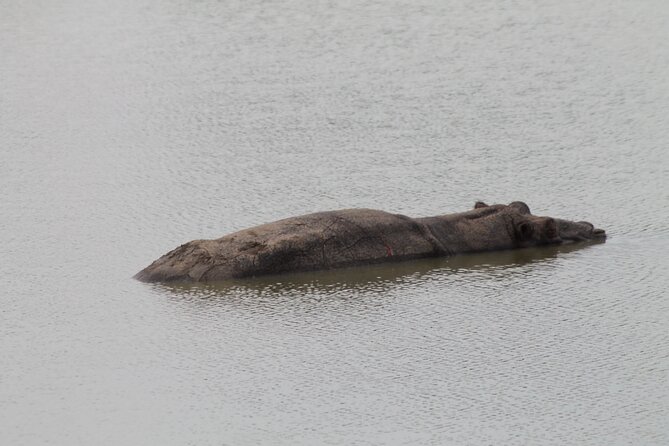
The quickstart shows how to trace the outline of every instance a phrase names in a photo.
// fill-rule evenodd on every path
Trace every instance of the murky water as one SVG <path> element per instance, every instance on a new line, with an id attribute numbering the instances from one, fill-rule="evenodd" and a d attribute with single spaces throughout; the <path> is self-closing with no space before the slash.
<path id="1" fill-rule="evenodd" d="M 69 1 L 0 2 L 0 214 L 0 439 L 11 445 L 227 445 L 402 444 L 665 445 L 669 443 L 669 179 L 669 3 L 658 1 L 307 2 L 122 0 L 115 2 Z M 192 238 L 209 238 L 292 215 L 348 207 L 372 207 L 419 217 L 468 209 L 477 199 L 493 203 L 525 200 L 536 214 L 591 221 L 609 232 L 607 243 L 461 257 L 206 286 L 172 287 L 136 283 L 131 276 L 161 254 Z"/>

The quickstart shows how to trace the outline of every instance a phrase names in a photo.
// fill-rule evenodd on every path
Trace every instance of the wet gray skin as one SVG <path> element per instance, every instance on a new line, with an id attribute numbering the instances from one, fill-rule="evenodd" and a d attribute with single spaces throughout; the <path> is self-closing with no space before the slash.
<path id="1" fill-rule="evenodd" d="M 520 245 L 527 246 L 535 246 L 545 244 L 555 244 L 566 243 L 590 240 L 602 240 L 606 238 L 606 233 L 603 229 L 595 228 L 591 222 L 581 221 L 576 222 L 558 218 L 531 215 L 529 208 L 524 202 L 513 202 L 508 206 L 517 208 L 524 218 L 518 219 L 516 223 L 519 234 Z M 477 202 L 474 208 L 497 207 L 501 205 L 489 206 L 483 203 Z"/>
<path id="2" fill-rule="evenodd" d="M 533 215 L 524 202 L 514 202 L 508 205 L 487 205 L 479 201 L 471 211 L 430 217 L 416 218 L 369 209 L 350 209 L 316 213 L 285 219 L 244 230 L 213 240 L 193 240 L 169 252 L 138 273 L 134 278 L 149 282 L 208 282 L 273 274 L 329 269 L 357 265 L 519 248 L 605 238 L 605 232 L 586 222 L 578 222 Z"/>
<path id="3" fill-rule="evenodd" d="M 561 242 L 578 241 L 582 241 L 594 239 L 606 239 L 606 233 L 603 229 L 595 228 L 593 224 L 584 221 L 576 222 L 560 219 L 555 219 L 557 226 L 557 228 Z"/>

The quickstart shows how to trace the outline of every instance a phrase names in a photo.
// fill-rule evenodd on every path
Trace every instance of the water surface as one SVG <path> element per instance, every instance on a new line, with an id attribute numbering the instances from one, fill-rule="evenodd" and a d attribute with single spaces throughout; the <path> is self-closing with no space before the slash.
<path id="1" fill-rule="evenodd" d="M 669 220 L 669 4 L 662 1 L 479 1 L 264 2 L 149 0 L 0 2 L 0 345 L 0 439 L 12 445 L 228 445 L 401 444 L 666 445 L 669 441 L 669 302 L 667 295 Z M 536 214 L 590 221 L 610 234 L 606 243 L 432 260 L 209 286 L 169 287 L 134 282 L 132 275 L 165 252 L 190 239 L 217 237 L 246 227 L 294 215 L 339 208 L 370 207 L 417 217 L 466 210 L 477 200 L 500 204 L 523 199 Z"/>

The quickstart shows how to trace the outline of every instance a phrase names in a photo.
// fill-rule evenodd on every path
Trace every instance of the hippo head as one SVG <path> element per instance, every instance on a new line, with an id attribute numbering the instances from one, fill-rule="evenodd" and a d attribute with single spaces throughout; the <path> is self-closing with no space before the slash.
<path id="1" fill-rule="evenodd" d="M 515 239 L 519 247 L 532 246 L 547 244 L 556 244 L 590 240 L 602 240 L 606 238 L 605 230 L 595 228 L 591 223 L 583 221 L 576 222 L 562 219 L 532 215 L 527 204 L 517 201 L 506 205 L 497 205 L 489 206 L 481 202 L 475 203 L 475 209 L 486 208 L 496 208 L 509 216 L 511 220 Z"/>

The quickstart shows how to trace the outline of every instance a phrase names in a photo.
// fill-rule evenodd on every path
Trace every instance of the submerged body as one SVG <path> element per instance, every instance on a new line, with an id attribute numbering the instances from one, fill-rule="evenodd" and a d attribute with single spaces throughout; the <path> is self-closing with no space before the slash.
<path id="1" fill-rule="evenodd" d="M 487 205 L 478 202 L 472 211 L 433 217 L 415 218 L 369 209 L 350 209 L 317 213 L 285 219 L 244 230 L 213 240 L 193 240 L 164 255 L 135 276 L 139 280 L 149 282 L 204 282 L 264 275 L 327 269 L 383 262 L 517 248 L 605 237 L 605 233 L 586 222 L 575 222 L 531 215 L 528 206 L 520 201 L 507 205 Z"/>

